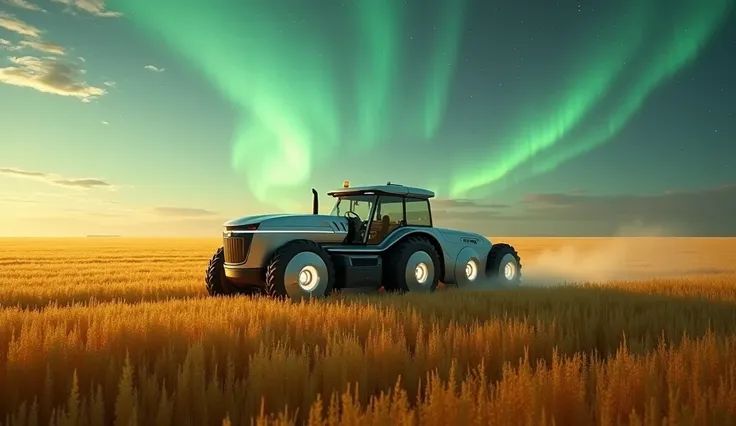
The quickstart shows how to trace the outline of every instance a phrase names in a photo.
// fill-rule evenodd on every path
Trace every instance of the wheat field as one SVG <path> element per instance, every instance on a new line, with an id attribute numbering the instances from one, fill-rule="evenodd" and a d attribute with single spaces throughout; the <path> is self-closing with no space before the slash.
<path id="1" fill-rule="evenodd" d="M 502 238 L 520 250 L 525 276 L 525 287 L 514 290 L 459 291 L 451 288 L 432 294 L 345 296 L 317 302 L 295 304 L 263 299 L 206 297 L 203 286 L 204 266 L 219 243 L 218 239 L 0 239 L 0 425 L 299 425 L 618 425 L 736 425 L 736 239 L 617 238 L 613 239 Z"/>

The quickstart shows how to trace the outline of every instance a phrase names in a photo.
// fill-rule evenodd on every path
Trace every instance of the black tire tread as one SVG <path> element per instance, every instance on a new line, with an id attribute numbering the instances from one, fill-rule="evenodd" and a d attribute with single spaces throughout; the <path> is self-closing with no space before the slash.
<path id="1" fill-rule="evenodd" d="M 424 237 L 415 235 L 410 235 L 400 242 L 386 254 L 385 262 L 387 267 L 384 276 L 384 290 L 388 292 L 393 292 L 404 293 L 410 291 L 404 279 L 405 266 L 401 263 L 405 253 L 409 251 L 413 252 L 416 251 L 415 245 L 421 245 L 423 250 L 428 252 L 435 262 L 435 275 L 434 279 L 435 283 L 435 289 L 439 277 L 436 275 L 440 272 L 439 255 L 433 244 Z"/>
<path id="2" fill-rule="evenodd" d="M 273 298 L 280 299 L 288 298 L 284 285 L 279 285 L 278 277 L 290 259 L 296 254 L 305 251 L 313 251 L 323 255 L 328 272 L 328 279 L 330 283 L 326 296 L 331 293 L 335 280 L 335 272 L 334 265 L 323 247 L 313 241 L 301 239 L 302 240 L 293 240 L 285 244 L 275 251 L 267 266 L 265 274 L 265 294 Z"/>
<path id="3" fill-rule="evenodd" d="M 205 289 L 210 296 L 226 296 L 249 295 L 257 295 L 262 294 L 262 290 L 257 286 L 253 285 L 249 286 L 238 286 L 231 282 L 224 274 L 224 248 L 220 246 L 210 260 L 205 270 Z"/>
<path id="4" fill-rule="evenodd" d="M 487 276 L 491 279 L 494 284 L 499 284 L 498 274 L 501 273 L 497 269 L 502 257 L 510 253 L 515 257 L 518 265 L 518 269 L 517 273 L 520 280 L 522 276 L 522 265 L 521 258 L 516 249 L 512 246 L 506 243 L 496 243 L 498 244 L 493 244 L 487 258 L 486 272 Z"/>
<path id="5" fill-rule="evenodd" d="M 224 267 L 224 247 L 219 247 L 208 263 L 205 273 L 205 287 L 209 295 L 214 296 L 227 296 L 232 295 L 236 292 L 231 283 L 223 282 L 224 277 L 220 270 Z"/>

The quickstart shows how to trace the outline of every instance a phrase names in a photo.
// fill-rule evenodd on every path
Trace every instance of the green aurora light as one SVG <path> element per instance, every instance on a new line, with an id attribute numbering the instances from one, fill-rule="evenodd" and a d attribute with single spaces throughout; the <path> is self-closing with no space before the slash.
<path id="1" fill-rule="evenodd" d="M 569 87 L 553 106 L 545 108 L 546 114 L 540 117 L 525 116 L 517 136 L 502 144 L 506 149 L 503 154 L 470 167 L 466 164 L 456 166 L 449 194 L 453 197 L 467 196 L 472 190 L 483 189 L 502 180 L 530 161 L 532 166 L 514 177 L 520 179 L 552 171 L 564 163 L 610 140 L 642 106 L 650 93 L 694 59 L 723 21 L 734 4 L 733 0 L 722 0 L 666 2 L 662 1 L 631 2 L 626 20 L 616 27 L 617 31 L 592 50 L 597 54 L 584 56 L 585 63 L 575 68 Z M 584 121 L 587 115 L 610 95 L 615 87 L 615 101 L 605 123 L 568 138 Z M 657 18 L 665 8 L 674 11 L 675 24 L 665 29 L 657 28 Z M 619 79 L 624 73 L 628 73 L 626 81 Z"/>
<path id="2" fill-rule="evenodd" d="M 287 7 L 288 2 L 261 0 L 112 0 L 110 7 L 120 11 L 152 39 L 160 40 L 191 63 L 240 114 L 232 142 L 232 168 L 245 176 L 255 197 L 278 204 L 286 201 L 274 189 L 298 188 L 311 180 L 315 165 L 334 160 L 336 149 L 345 146 L 353 152 L 365 152 L 392 139 L 390 121 L 398 120 L 419 138 L 432 142 L 443 124 L 462 40 L 467 12 L 465 1 L 444 2 L 437 12 L 431 56 L 422 65 L 423 75 L 416 78 L 420 93 L 409 101 L 402 92 L 402 61 L 406 61 L 404 22 L 409 12 L 404 2 L 389 0 L 359 0 L 347 7 L 345 28 L 353 33 L 337 35 L 319 23 L 318 0 L 305 7 Z M 448 196 L 462 197 L 485 191 L 512 175 L 520 180 L 553 170 L 561 164 L 610 140 L 636 114 L 652 91 L 694 59 L 724 19 L 734 0 L 684 1 L 628 1 L 616 29 L 580 49 L 579 62 L 572 63 L 564 91 L 551 102 L 521 111 L 510 138 L 485 144 L 494 154 L 482 153 L 470 159 L 450 163 Z M 674 25 L 658 28 L 658 18 L 664 9 L 673 11 Z M 604 121 L 588 121 L 593 111 L 603 108 L 608 112 Z M 314 19 L 292 19 L 294 9 Z M 351 103 L 345 106 L 346 80 Z M 425 180 L 437 181 L 437 176 L 424 176 Z M 344 49 L 352 55 L 339 55 Z"/>

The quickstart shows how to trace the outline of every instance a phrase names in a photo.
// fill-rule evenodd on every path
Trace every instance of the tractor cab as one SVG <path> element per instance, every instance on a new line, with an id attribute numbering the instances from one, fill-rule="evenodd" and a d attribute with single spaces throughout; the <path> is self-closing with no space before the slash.
<path id="1" fill-rule="evenodd" d="M 358 187 L 351 188 L 349 182 L 345 181 L 342 189 L 328 192 L 328 195 L 337 199 L 329 215 L 347 218 L 350 224 L 347 240 L 349 244 L 375 245 L 380 243 L 389 235 L 397 229 L 403 227 L 432 227 L 431 207 L 429 201 L 435 195 L 432 191 L 395 184 L 389 182 L 385 185 Z"/>

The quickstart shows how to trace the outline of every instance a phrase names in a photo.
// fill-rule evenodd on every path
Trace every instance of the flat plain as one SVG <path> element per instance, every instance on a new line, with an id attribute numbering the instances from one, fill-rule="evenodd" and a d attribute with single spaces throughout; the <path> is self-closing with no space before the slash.
<path id="1" fill-rule="evenodd" d="M 360 425 L 613 424 L 736 424 L 736 239 L 656 238 L 508 238 L 497 239 L 514 244 L 522 256 L 524 287 L 513 290 L 445 290 L 429 295 L 379 295 L 339 297 L 319 302 L 292 304 L 263 299 L 206 297 L 203 286 L 204 266 L 219 243 L 217 239 L 138 239 L 132 238 L 0 239 L 0 425 L 140 425 L 259 424 Z"/>

